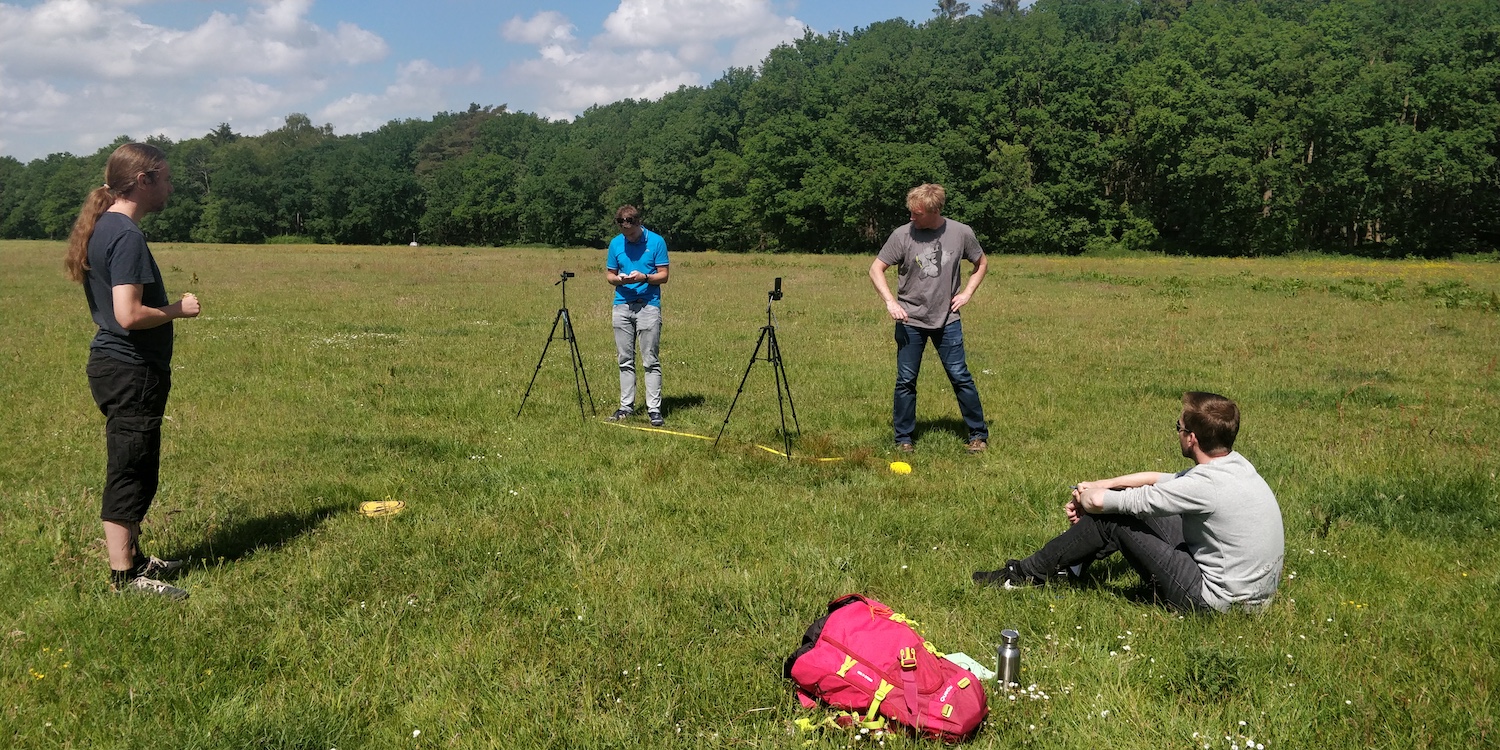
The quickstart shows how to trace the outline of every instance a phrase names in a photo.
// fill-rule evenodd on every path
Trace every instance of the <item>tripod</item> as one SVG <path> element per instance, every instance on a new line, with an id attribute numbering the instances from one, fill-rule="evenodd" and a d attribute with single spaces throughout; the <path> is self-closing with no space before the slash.
<path id="1" fill-rule="evenodd" d="M 561 285 L 562 305 L 559 309 L 529 385 L 518 409 L 517 416 L 521 414 L 551 344 L 556 335 L 560 323 L 563 329 L 563 339 L 569 343 L 571 351 L 571 360 L 575 377 L 575 384 L 580 412 L 580 418 L 586 420 L 583 408 L 583 395 L 588 392 L 590 410 L 597 416 L 597 412 L 589 388 L 581 354 L 576 339 L 566 301 L 566 281 L 574 277 L 575 273 L 563 271 L 554 286 Z"/>
<path id="2" fill-rule="evenodd" d="M 769 292 L 766 310 L 767 324 L 761 328 L 760 336 L 715 442 L 716 448 L 725 430 L 753 366 L 759 357 L 762 346 L 766 345 L 766 360 L 772 364 L 777 387 L 778 407 L 781 419 L 781 428 L 787 460 L 791 459 L 791 437 L 786 424 L 786 411 L 789 406 L 799 437 L 800 429 L 776 333 L 775 320 L 772 305 L 774 301 L 782 299 L 781 278 L 775 278 L 774 289 Z M 783 389 L 785 393 L 785 401 L 783 404 Z"/>

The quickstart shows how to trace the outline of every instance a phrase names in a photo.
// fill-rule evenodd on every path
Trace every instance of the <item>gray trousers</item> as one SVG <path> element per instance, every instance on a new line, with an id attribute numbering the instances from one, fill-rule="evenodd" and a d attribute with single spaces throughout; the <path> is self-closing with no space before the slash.
<path id="1" fill-rule="evenodd" d="M 1139 517 L 1111 513 L 1097 515 L 1085 514 L 1065 532 L 1044 545 L 1041 550 L 1018 563 L 1021 572 L 1039 579 L 1048 579 L 1064 568 L 1105 558 L 1118 551 L 1136 571 L 1144 583 L 1152 588 L 1158 598 L 1180 610 L 1211 610 L 1202 595 L 1202 572 L 1190 553 L 1182 534 L 1181 516 Z"/>
<path id="2" fill-rule="evenodd" d="M 636 350 L 638 341 L 642 367 L 645 373 L 647 411 L 660 411 L 662 403 L 662 380 L 659 353 L 661 326 L 660 308 L 641 302 L 613 305 L 612 320 L 620 374 L 620 408 L 633 410 L 636 393 Z"/>

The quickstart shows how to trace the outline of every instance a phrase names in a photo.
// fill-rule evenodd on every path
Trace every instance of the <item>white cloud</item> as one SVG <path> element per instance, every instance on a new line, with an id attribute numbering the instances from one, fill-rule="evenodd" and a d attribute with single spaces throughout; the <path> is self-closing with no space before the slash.
<path id="1" fill-rule="evenodd" d="M 444 90 L 453 86 L 476 83 L 482 75 L 478 66 L 473 65 L 460 69 L 446 69 L 438 67 L 425 60 L 417 60 L 400 65 L 396 80 L 380 94 L 351 94 L 332 103 L 320 110 L 315 120 L 335 123 L 339 133 L 359 133 L 376 129 L 399 116 L 427 116 L 445 106 Z"/>
<path id="2" fill-rule="evenodd" d="M 512 18 L 503 26 L 502 35 L 506 40 L 529 45 L 565 44 L 573 41 L 576 28 L 565 16 L 555 11 L 544 11 L 536 14 L 530 19 L 524 20 L 519 17 Z"/>
<path id="3" fill-rule="evenodd" d="M 312 0 L 260 0 L 242 17 L 217 11 L 195 29 L 181 30 L 147 24 L 120 3 L 97 0 L 49 0 L 30 9 L 0 4 L 0 61 L 17 74 L 73 75 L 113 80 L 130 79 L 172 79 L 183 75 L 218 74 L 291 74 L 320 65 L 355 65 L 379 60 L 389 52 L 381 37 L 347 23 L 330 32 L 305 19 Z"/>
<path id="4" fill-rule="evenodd" d="M 766 0 L 621 0 L 619 7 L 606 18 L 604 25 L 608 41 L 631 46 L 662 46 L 670 39 L 688 39 L 698 41 L 739 38 L 754 35 L 767 28 L 783 26 L 787 20 L 796 23 L 795 19 L 782 19 L 775 14 Z M 798 32 L 802 24 L 797 23 Z"/>
<path id="5" fill-rule="evenodd" d="M 453 61 L 449 50 L 425 52 L 426 59 L 391 61 L 391 45 L 380 35 L 355 24 L 313 20 L 328 0 L 0 0 L 0 152 L 28 160 L 60 149 L 89 154 L 123 134 L 138 138 L 159 134 L 175 139 L 200 137 L 224 121 L 240 133 L 257 134 L 280 126 L 288 112 L 307 112 L 317 124 L 331 122 L 339 133 L 363 132 L 397 117 L 424 117 L 453 106 L 450 96 L 470 101 L 501 99 L 548 117 L 569 118 L 592 106 L 629 98 L 655 98 L 685 85 L 699 85 L 718 77 L 726 67 L 756 65 L 773 46 L 800 37 L 804 26 L 796 17 L 777 15 L 772 0 L 618 0 L 585 21 L 604 31 L 584 33 L 562 12 L 544 11 L 498 23 L 504 43 L 489 45 L 506 54 Z M 506 80 L 485 80 L 479 65 L 512 57 L 525 60 L 506 68 Z M 360 5 L 353 12 L 379 14 L 377 7 Z"/>
<path id="6" fill-rule="evenodd" d="M 345 22 L 328 29 L 308 19 L 313 0 L 250 0 L 241 13 L 216 10 L 192 27 L 177 28 L 149 23 L 138 14 L 140 0 L 48 0 L 30 5 L 0 4 L 0 139 L 7 151 L 20 148 L 25 159 L 40 156 L 43 149 L 90 153 L 122 134 L 140 137 L 160 134 L 176 139 L 201 136 L 222 121 L 244 133 L 278 127 L 287 112 L 313 110 L 334 79 L 387 57 L 390 48 L 379 35 Z"/>
<path id="7" fill-rule="evenodd" d="M 605 32 L 583 43 L 575 38 L 576 27 L 564 16 L 554 11 L 541 12 L 528 19 L 514 17 L 502 27 L 502 36 L 509 41 L 536 46 L 538 55 L 511 68 L 511 83 L 534 90 L 539 113 L 551 117 L 571 118 L 590 106 L 631 98 L 655 98 L 686 85 L 699 85 L 731 66 L 756 65 L 773 47 L 800 37 L 806 26 L 796 18 L 776 15 L 769 0 L 622 0 L 603 22 Z"/>

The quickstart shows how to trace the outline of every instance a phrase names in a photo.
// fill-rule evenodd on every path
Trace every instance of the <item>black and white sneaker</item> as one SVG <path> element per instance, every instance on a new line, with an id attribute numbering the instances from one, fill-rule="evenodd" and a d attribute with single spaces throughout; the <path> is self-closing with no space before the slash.
<path id="1" fill-rule="evenodd" d="M 171 577 L 180 573 L 187 566 L 188 560 L 166 560 L 149 555 L 137 569 L 140 576 L 148 578 L 158 578 Z"/>
<path id="2" fill-rule="evenodd" d="M 625 408 L 620 408 L 607 418 L 606 421 L 615 422 L 621 421 L 633 416 L 633 411 Z"/>
<path id="3" fill-rule="evenodd" d="M 650 424 L 655 427 L 661 427 L 665 424 L 663 415 L 660 410 L 652 410 L 648 412 Z"/>
<path id="4" fill-rule="evenodd" d="M 1000 569 L 992 571 L 977 571 L 971 576 L 975 582 L 981 585 L 993 586 L 1007 590 L 1013 590 L 1041 586 L 1043 582 L 1021 572 L 1018 566 L 1020 561 L 1012 559 L 1007 561 L 1006 565 Z"/>
<path id="5" fill-rule="evenodd" d="M 189 598 L 189 592 L 182 588 L 142 575 L 138 575 L 122 585 L 112 585 L 111 590 L 118 594 L 134 594 L 158 596 L 174 600 L 183 600 Z"/>

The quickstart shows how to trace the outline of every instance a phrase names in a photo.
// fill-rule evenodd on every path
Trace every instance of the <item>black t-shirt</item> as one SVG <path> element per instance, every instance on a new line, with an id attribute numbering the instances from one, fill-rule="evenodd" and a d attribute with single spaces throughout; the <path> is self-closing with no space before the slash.
<path id="1" fill-rule="evenodd" d="M 88 261 L 90 268 L 85 274 L 84 289 L 92 317 L 99 329 L 91 344 L 91 349 L 121 361 L 169 370 L 173 345 L 173 330 L 170 322 L 154 328 L 132 331 L 124 329 L 115 318 L 112 288 L 119 285 L 143 284 L 142 304 L 149 307 L 166 307 L 169 302 L 161 274 L 140 230 L 127 216 L 116 212 L 105 212 L 98 220 L 88 245 Z"/>

